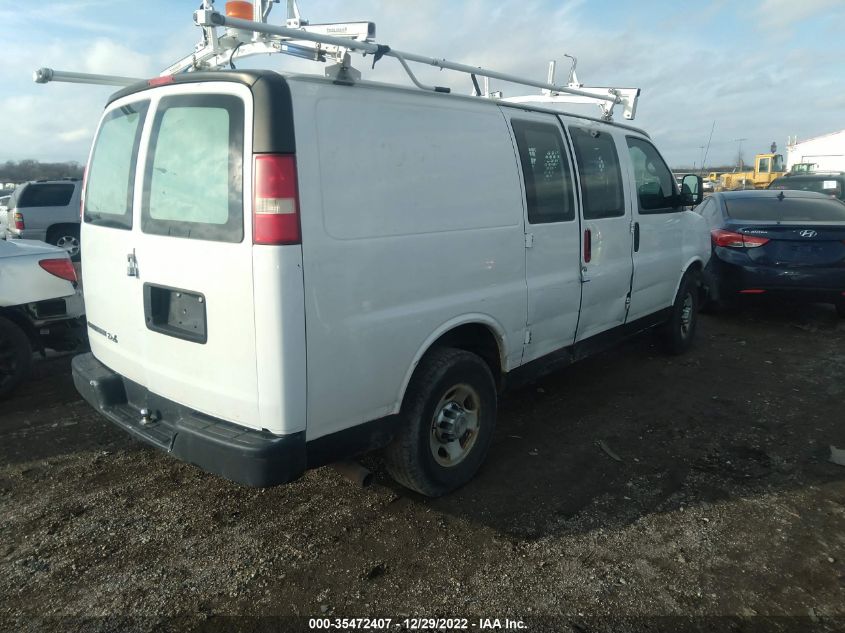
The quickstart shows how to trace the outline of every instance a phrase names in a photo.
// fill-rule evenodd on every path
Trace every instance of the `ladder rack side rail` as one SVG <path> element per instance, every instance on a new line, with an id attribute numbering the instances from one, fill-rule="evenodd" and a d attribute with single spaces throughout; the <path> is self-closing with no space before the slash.
<path id="1" fill-rule="evenodd" d="M 121 76 L 97 74 L 56 70 L 49 68 L 40 68 L 33 73 L 33 81 L 42 84 L 54 81 L 58 82 L 90 84 L 95 85 L 128 86 L 144 80 L 144 79 Z"/>
<path id="2" fill-rule="evenodd" d="M 598 95 L 571 88 L 528 79 L 495 71 L 402 51 L 384 50 L 378 44 L 307 32 L 301 30 L 233 18 L 214 12 L 200 10 L 195 13 L 195 21 L 201 26 L 223 26 L 248 31 L 256 31 L 286 38 L 311 41 L 374 54 L 382 50 L 383 55 L 394 57 L 402 57 L 407 60 L 470 74 L 474 74 L 517 84 L 524 85 L 615 103 L 619 103 L 619 98 L 616 94 Z"/>
<path id="3" fill-rule="evenodd" d="M 579 96 L 594 100 L 600 100 L 617 103 L 619 98 L 608 90 L 608 95 L 597 95 L 564 86 L 558 86 L 540 81 L 536 81 L 479 67 L 475 67 L 442 59 L 432 58 L 401 51 L 395 51 L 407 60 L 464 73 L 480 75 L 490 78 L 517 84 L 530 86 Z M 392 57 L 393 50 L 384 54 Z"/>

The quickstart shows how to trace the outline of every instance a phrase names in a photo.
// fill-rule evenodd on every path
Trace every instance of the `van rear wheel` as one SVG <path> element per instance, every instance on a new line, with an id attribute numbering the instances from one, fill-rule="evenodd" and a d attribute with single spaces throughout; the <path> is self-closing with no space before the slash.
<path id="1" fill-rule="evenodd" d="M 450 348 L 435 348 L 424 357 L 411 380 L 400 415 L 401 428 L 391 444 L 384 450 L 387 470 L 397 482 L 408 488 L 430 497 L 440 496 L 463 486 L 476 474 L 488 452 L 496 420 L 496 387 L 490 369 L 480 357 L 467 351 Z"/>
<path id="2" fill-rule="evenodd" d="M 32 350 L 30 342 L 25 332 L 15 323 L 0 316 L 0 400 L 5 399 L 26 376 L 29 372 L 32 361 Z"/>

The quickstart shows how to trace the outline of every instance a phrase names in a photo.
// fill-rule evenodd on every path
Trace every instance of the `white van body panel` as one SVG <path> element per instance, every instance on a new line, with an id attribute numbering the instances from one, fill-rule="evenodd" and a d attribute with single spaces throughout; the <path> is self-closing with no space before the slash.
<path id="1" fill-rule="evenodd" d="M 499 353 L 499 360 L 501 367 L 513 369 L 519 366 L 519 358 L 507 358 L 506 349 L 522 349 L 522 345 L 514 342 L 509 343 L 503 325 L 488 314 L 471 313 L 462 315 L 442 324 L 420 345 L 411 364 L 408 368 L 396 399 L 395 409 L 390 414 L 398 413 L 405 393 L 416 368 L 423 357 L 441 337 L 462 326 L 469 325 L 481 325 L 487 328 L 495 338 Z"/>
<path id="2" fill-rule="evenodd" d="M 523 201 L 515 157 L 506 122 L 495 103 L 468 101 L 378 87 L 357 88 L 303 80 L 291 80 L 299 173 L 307 330 L 308 382 L 308 441 L 400 410 L 405 382 L 423 347 L 447 322 L 467 322 L 466 315 L 481 314 L 501 326 L 508 368 L 520 363 L 526 320 L 526 294 Z M 366 161 L 355 158 L 367 151 Z"/>
<path id="3" fill-rule="evenodd" d="M 257 370 L 259 403 L 257 427 L 267 429 L 276 434 L 284 435 L 306 430 L 306 351 L 302 249 L 299 245 L 272 246 L 258 245 L 253 247 L 254 304 L 258 307 L 255 312 L 256 354 L 255 362 Z"/>

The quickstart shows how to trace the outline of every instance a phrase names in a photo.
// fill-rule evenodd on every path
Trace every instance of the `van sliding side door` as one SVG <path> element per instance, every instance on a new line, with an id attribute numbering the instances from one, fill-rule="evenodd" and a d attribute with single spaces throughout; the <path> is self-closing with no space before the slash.
<path id="1" fill-rule="evenodd" d="M 525 200 L 526 256 L 526 273 L 528 293 L 528 327 L 531 334 L 524 349 L 523 362 L 528 362 L 556 350 L 573 344 L 578 321 L 581 299 L 581 286 L 579 270 L 579 223 L 571 154 L 560 123 L 554 114 L 519 112 L 509 117 L 520 164 Z"/>
<path id="2" fill-rule="evenodd" d="M 581 312 L 575 341 L 580 341 L 625 323 L 630 297 L 631 282 L 633 274 L 631 209 L 625 193 L 628 188 L 624 180 L 620 159 L 624 146 L 624 139 L 617 139 L 609 127 L 573 119 L 568 126 L 574 149 L 581 194 L 581 271 L 582 291 Z"/>

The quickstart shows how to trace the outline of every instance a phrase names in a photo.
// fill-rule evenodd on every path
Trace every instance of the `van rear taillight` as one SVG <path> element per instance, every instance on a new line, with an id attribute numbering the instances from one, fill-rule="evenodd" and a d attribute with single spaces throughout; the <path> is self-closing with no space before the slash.
<path id="1" fill-rule="evenodd" d="M 45 259 L 38 262 L 42 269 L 53 275 L 71 282 L 77 282 L 77 277 L 76 272 L 74 267 L 69 258 L 58 258 L 56 259 Z"/>
<path id="2" fill-rule="evenodd" d="M 281 245 L 286 244 L 299 244 L 301 240 L 297 186 L 296 160 L 294 155 L 261 154 L 254 157 L 253 244 Z"/>
<path id="3" fill-rule="evenodd" d="M 25 226 L 23 216 L 21 212 L 15 212 L 13 217 L 14 219 L 15 230 L 24 230 Z"/>

